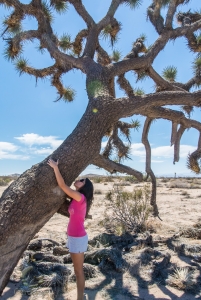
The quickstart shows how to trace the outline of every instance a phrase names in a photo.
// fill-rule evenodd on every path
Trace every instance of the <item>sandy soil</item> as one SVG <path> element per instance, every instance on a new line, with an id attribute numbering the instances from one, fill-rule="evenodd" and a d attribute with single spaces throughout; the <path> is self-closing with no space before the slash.
<path id="1" fill-rule="evenodd" d="M 201 299 L 201 293 L 194 294 L 177 289 L 168 285 L 164 285 L 159 282 L 144 287 L 138 280 L 141 269 L 141 265 L 136 255 L 137 251 L 133 248 L 129 252 L 124 254 L 124 258 L 129 262 L 129 267 L 125 272 L 119 273 L 114 271 L 102 272 L 98 271 L 96 277 L 86 280 L 85 299 L 106 300 L 112 299 L 116 300 L 139 299 L 150 300 L 155 299 L 164 300 L 177 299 L 186 300 Z M 188 226 L 193 226 L 201 215 L 201 180 L 189 181 L 185 179 L 169 180 L 166 182 L 158 178 L 157 201 L 161 219 L 150 220 L 155 231 L 152 235 L 156 239 L 165 239 L 178 233 L 179 229 Z M 90 239 L 106 231 L 101 221 L 104 219 L 104 212 L 108 200 L 105 200 L 105 194 L 113 188 L 113 181 L 106 183 L 94 183 L 96 193 L 95 194 L 93 206 L 90 213 L 94 216 L 92 220 L 86 220 L 86 227 Z M 56 213 L 34 238 L 47 238 L 64 243 L 66 238 L 66 226 L 69 219 Z M 11 281 L 5 289 L 0 299 L 3 300 L 9 299 L 16 300 L 35 299 L 20 293 L 18 289 L 21 283 L 19 274 L 19 280 L 15 282 Z M 192 259 L 182 256 L 168 248 L 166 244 L 160 243 L 157 249 L 164 253 L 170 252 L 171 256 L 171 263 L 178 267 L 192 267 Z M 58 300 L 76 300 L 76 284 L 72 281 L 68 286 L 68 290 Z M 181 242 L 188 244 L 194 244 L 201 245 L 201 240 L 197 240 L 181 237 Z M 126 191 L 131 191 L 137 186 L 138 187 L 143 185 L 138 183 L 123 187 Z M 150 268 L 149 264 L 142 270 L 150 272 Z M 0 196 L 3 191 L 5 187 L 0 187 Z M 201 269 L 201 263 L 197 263 L 199 271 Z M 174 184 L 179 187 L 173 189 Z M 36 299 L 42 299 L 39 295 Z"/>

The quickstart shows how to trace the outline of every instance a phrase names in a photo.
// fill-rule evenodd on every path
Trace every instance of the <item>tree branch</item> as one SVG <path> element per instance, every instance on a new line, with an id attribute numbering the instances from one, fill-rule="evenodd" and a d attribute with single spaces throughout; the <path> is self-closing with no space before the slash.
<path id="1" fill-rule="evenodd" d="M 144 126 L 142 136 L 142 143 L 144 144 L 146 152 L 146 170 L 147 174 L 151 177 L 152 185 L 152 191 L 150 204 L 153 206 L 153 212 L 154 216 L 158 216 L 159 213 L 158 210 L 156 202 L 156 178 L 151 168 L 151 149 L 148 138 L 148 135 L 151 124 L 153 120 L 154 119 L 148 118 L 147 118 L 144 124 Z"/>
<path id="2" fill-rule="evenodd" d="M 171 91 L 169 92 L 164 92 L 149 94 L 141 96 L 135 96 L 127 98 L 119 98 L 115 100 L 115 108 L 118 109 L 120 115 L 119 119 L 120 118 L 131 116 L 135 114 L 142 114 L 146 113 L 148 114 L 152 107 L 156 106 L 173 105 L 189 105 L 199 107 L 201 106 L 201 91 L 193 92 L 194 93 L 189 93 L 177 91 Z"/>
<path id="3" fill-rule="evenodd" d="M 57 46 L 56 45 L 48 35 L 44 33 L 41 38 L 42 42 L 46 48 L 47 48 L 50 53 L 50 55 L 64 67 L 64 69 L 69 67 L 69 64 L 73 67 L 77 68 L 83 71 L 84 74 L 86 72 L 85 65 L 84 61 L 80 58 L 75 58 L 72 56 L 65 54 L 58 50 Z"/>
<path id="4" fill-rule="evenodd" d="M 201 20 L 199 20 L 192 24 L 187 26 L 181 27 L 171 30 L 164 30 L 164 31 L 159 37 L 147 53 L 147 54 L 141 57 L 135 58 L 125 58 L 125 59 L 121 61 L 108 66 L 108 71 L 110 72 L 110 76 L 114 77 L 132 70 L 146 69 L 149 67 L 161 50 L 163 50 L 168 41 L 171 39 L 175 40 L 177 38 L 193 32 L 201 28 Z"/>
<path id="5" fill-rule="evenodd" d="M 173 121 L 172 122 L 172 127 L 171 142 L 171 146 L 175 144 L 177 132 L 178 123 Z"/>
<path id="6" fill-rule="evenodd" d="M 99 33 L 104 27 L 105 27 L 110 24 L 112 19 L 113 19 L 114 15 L 118 8 L 121 3 L 121 0 L 112 0 L 111 4 L 106 15 L 103 19 L 99 21 L 98 26 Z"/>
<path id="7" fill-rule="evenodd" d="M 123 165 L 119 163 L 117 163 L 105 158 L 101 155 L 99 155 L 92 161 L 92 165 L 93 164 L 101 168 L 103 168 L 109 172 L 112 173 L 120 172 L 121 173 L 125 173 L 134 176 L 140 181 L 144 180 L 143 179 L 143 175 L 142 173 L 131 168 L 127 166 Z"/>
<path id="8" fill-rule="evenodd" d="M 174 83 L 171 83 L 167 81 L 163 78 L 156 72 L 152 66 L 150 66 L 146 71 L 149 76 L 158 86 L 157 91 L 164 91 L 162 90 L 171 91 L 184 91 L 185 93 L 185 90 L 178 86 L 174 85 Z"/>
<path id="9" fill-rule="evenodd" d="M 85 22 L 89 28 L 90 28 L 95 25 L 95 22 L 91 16 L 85 8 L 81 0 L 68 0 L 68 2 L 72 4 L 77 12 Z"/>
<path id="10" fill-rule="evenodd" d="M 180 144 L 181 138 L 183 134 L 186 129 L 183 125 L 180 125 L 180 127 L 177 132 L 175 141 L 174 146 L 174 157 L 173 164 L 175 164 L 175 162 L 178 162 L 180 158 L 179 153 L 180 155 Z"/>
<path id="11" fill-rule="evenodd" d="M 176 11 L 178 4 L 177 0 L 171 0 L 169 5 L 168 10 L 166 17 L 165 27 L 169 29 L 172 29 L 172 24 L 174 15 Z"/>

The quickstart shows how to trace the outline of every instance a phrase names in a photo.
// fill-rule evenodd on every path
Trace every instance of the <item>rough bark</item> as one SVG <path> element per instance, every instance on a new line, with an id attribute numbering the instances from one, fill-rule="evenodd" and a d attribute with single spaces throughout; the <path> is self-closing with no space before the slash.
<path id="1" fill-rule="evenodd" d="M 52 171 L 47 164 L 47 158 L 39 164 L 34 166 L 21 175 L 19 179 L 11 184 L 8 189 L 4 191 L 0 201 L 0 214 L 1 218 L 0 229 L 0 266 L 1 274 L 0 279 L 1 293 L 13 269 L 29 242 L 39 230 L 60 207 L 65 200 L 65 196 L 56 183 L 55 177 Z M 92 113 L 92 106 L 89 105 L 84 115 L 74 131 L 51 156 L 54 159 L 59 159 L 60 167 L 61 172 L 67 184 L 71 184 L 74 179 L 83 171 L 100 150 L 101 142 L 102 137 L 106 129 L 115 116 L 115 112 L 111 110 L 110 119 L 107 112 L 103 110 L 96 114 Z M 100 129 L 97 134 L 97 124 L 102 124 Z"/>

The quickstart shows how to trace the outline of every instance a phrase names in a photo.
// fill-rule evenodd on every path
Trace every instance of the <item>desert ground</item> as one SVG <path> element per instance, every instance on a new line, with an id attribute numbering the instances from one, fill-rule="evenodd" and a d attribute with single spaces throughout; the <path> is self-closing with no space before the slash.
<path id="1" fill-rule="evenodd" d="M 144 232 L 117 232 L 105 222 L 105 211 L 110 212 L 111 221 L 113 217 L 109 207 L 108 193 L 114 190 L 114 185 L 119 185 L 125 191 L 131 192 L 143 187 L 143 183 L 125 181 L 124 179 L 115 179 L 109 180 L 96 178 L 94 182 L 95 191 L 93 205 L 90 212 L 92 219 L 87 219 L 85 223 L 90 242 L 84 270 L 86 278 L 85 299 L 106 300 L 112 299 L 117 300 L 141 299 L 148 300 L 158 299 L 163 300 L 173 300 L 177 299 L 186 300 L 201 299 L 201 178 L 157 178 L 157 203 L 161 220 L 150 215 L 147 222 Z M 13 300 L 40 299 L 76 300 L 76 284 L 74 278 L 72 265 L 68 252 L 65 247 L 68 218 L 56 213 L 38 233 L 30 243 L 28 248 L 16 267 L 5 290 L 0 298 L 2 300 L 8 299 Z M 51 289 L 50 284 L 38 286 L 31 286 L 30 276 L 34 265 L 40 268 L 55 263 L 65 266 L 66 276 L 61 290 L 56 284 Z M 0 187 L 0 196 L 5 188 Z"/>

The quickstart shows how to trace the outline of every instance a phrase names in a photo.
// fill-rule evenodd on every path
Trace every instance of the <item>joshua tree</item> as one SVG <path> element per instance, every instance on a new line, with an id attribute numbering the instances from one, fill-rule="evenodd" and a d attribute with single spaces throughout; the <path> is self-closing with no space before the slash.
<path id="1" fill-rule="evenodd" d="M 74 69 L 80 69 L 86 76 L 86 87 L 88 98 L 88 106 L 81 119 L 72 133 L 52 155 L 52 159 L 59 159 L 61 172 L 67 184 L 71 184 L 74 179 L 91 163 L 112 173 L 121 172 L 135 176 L 140 180 L 144 179 L 142 173 L 123 165 L 120 159 L 128 157 L 129 147 L 119 137 L 120 131 L 130 142 L 130 130 L 139 126 L 138 122 L 126 123 L 119 119 L 139 115 L 147 117 L 143 127 L 142 141 L 146 150 L 146 172 L 152 181 L 152 192 L 151 203 L 154 209 L 154 215 L 158 214 L 156 203 L 156 181 L 151 166 L 151 150 L 148 138 L 149 129 L 153 120 L 160 118 L 170 121 L 172 125 L 171 145 L 174 145 L 174 162 L 179 161 L 179 150 L 181 137 L 185 130 L 192 127 L 196 129 L 201 133 L 201 123 L 189 117 L 194 107 L 201 106 L 201 91 L 195 91 L 201 84 L 201 35 L 197 33 L 201 26 L 201 14 L 197 12 L 185 11 L 185 5 L 189 0 L 152 0 L 152 4 L 147 9 L 147 15 L 148 19 L 158 34 L 156 41 L 147 49 L 144 44 L 145 36 L 136 37 L 131 50 L 126 56 L 120 59 L 120 53 L 115 50 L 111 56 L 101 45 L 101 36 L 109 37 L 114 44 L 122 25 L 115 17 L 115 13 L 123 5 L 128 5 L 132 8 L 137 8 L 143 0 L 112 0 L 105 16 L 97 24 L 85 8 L 81 0 L 53 0 L 46 2 L 39 0 L 33 0 L 28 4 L 24 4 L 17 0 L 0 0 L 0 3 L 11 9 L 11 14 L 2 22 L 5 27 L 2 35 L 6 44 L 5 55 L 14 62 L 17 69 L 20 73 L 26 73 L 37 78 L 50 78 L 52 84 L 57 90 L 60 98 L 67 102 L 73 100 L 75 93 L 69 88 L 64 87 L 61 79 L 62 75 Z M 57 186 L 53 172 L 49 171 L 46 159 L 25 172 L 3 193 L 0 203 L 0 294 L 7 283 L 13 269 L 31 239 L 55 212 L 64 212 L 65 196 Z M 190 51 L 197 53 L 197 57 L 194 63 L 194 75 L 187 83 L 176 82 L 176 70 L 173 66 L 165 68 L 161 76 L 153 67 L 153 62 L 169 41 L 181 37 L 185 37 Z M 85 28 L 79 32 L 73 41 L 66 33 L 60 38 L 53 32 L 51 10 L 65 13 L 68 5 L 73 5 L 76 11 L 86 24 Z M 54 61 L 52 66 L 42 69 L 36 69 L 28 65 L 27 60 L 22 57 L 24 42 L 39 40 L 41 50 L 47 50 Z M 139 89 L 133 89 L 125 75 L 131 70 L 139 80 L 147 76 L 155 82 L 155 91 L 151 94 L 143 94 Z M 190 154 L 187 160 L 188 167 L 196 173 L 200 172 L 199 161 L 201 154 L 201 134 L 196 152 Z M 38 24 L 38 28 L 34 30 L 22 31 L 21 22 L 27 15 L 35 18 Z M 116 83 L 125 93 L 125 97 L 116 98 L 115 93 Z M 102 137 L 108 136 L 108 141 L 104 151 L 100 153 Z M 167 12 L 164 19 L 161 14 L 161 9 L 165 6 Z M 178 109 L 166 109 L 165 105 L 177 105 Z M 118 159 L 114 160 L 113 149 L 117 152 Z M 173 25 L 173 18 L 178 20 L 178 26 Z"/>

